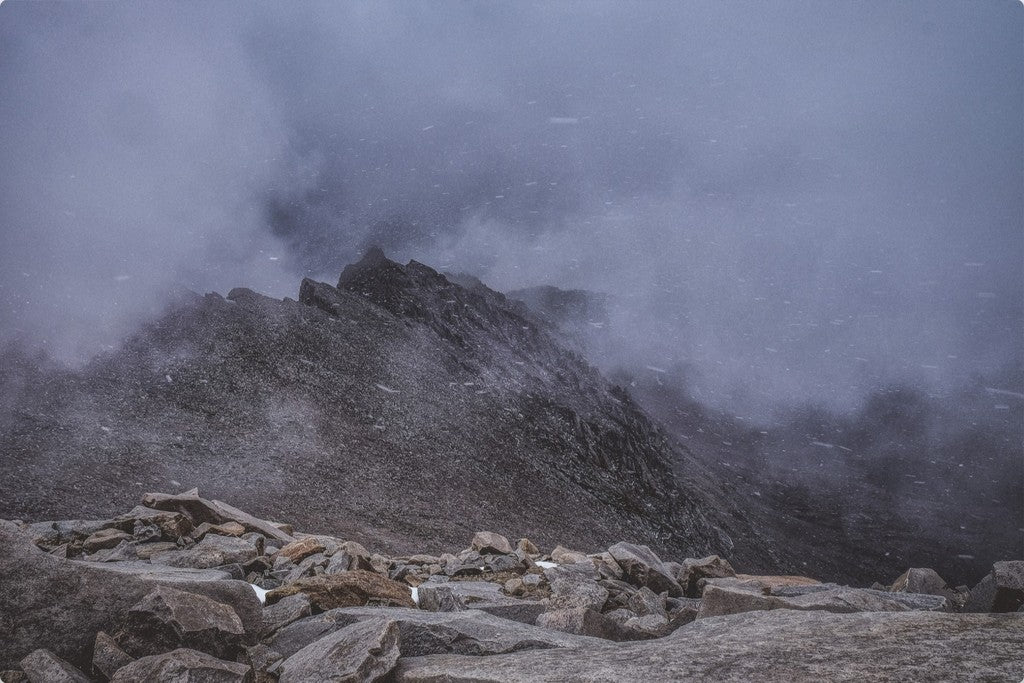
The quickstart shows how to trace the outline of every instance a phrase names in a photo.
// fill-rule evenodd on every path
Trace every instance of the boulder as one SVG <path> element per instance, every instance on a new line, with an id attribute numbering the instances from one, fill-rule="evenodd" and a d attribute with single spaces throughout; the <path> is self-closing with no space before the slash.
<path id="1" fill-rule="evenodd" d="M 234 563 L 245 564 L 257 557 L 257 550 L 251 543 L 244 539 L 209 533 L 201 541 L 187 550 L 172 551 L 155 555 L 150 559 L 153 564 L 164 564 L 168 566 L 198 569 L 206 569 Z"/>
<path id="2" fill-rule="evenodd" d="M 465 610 L 466 606 L 462 599 L 456 594 L 451 585 L 447 583 L 429 584 L 421 584 L 417 589 L 419 609 L 434 612 L 452 612 Z"/>
<path id="3" fill-rule="evenodd" d="M 310 644 L 284 660 L 281 669 L 280 683 L 333 682 L 346 682 L 357 683 L 379 681 L 391 672 L 399 658 L 398 626 L 395 622 L 380 618 L 355 623 Z"/>
<path id="4" fill-rule="evenodd" d="M 106 528 L 95 532 L 89 536 L 83 541 L 82 546 L 83 550 L 87 553 L 93 553 L 100 550 L 115 548 L 124 541 L 132 541 L 134 536 L 115 528 Z"/>
<path id="5" fill-rule="evenodd" d="M 129 610 L 124 627 L 117 638 L 127 651 L 136 657 L 155 654 L 177 648 L 185 648 L 199 650 L 220 658 L 234 658 L 246 640 L 246 632 L 241 620 L 231 606 L 198 594 L 179 590 L 168 586 L 158 586 Z"/>
<path id="6" fill-rule="evenodd" d="M 67 662 L 58 657 L 48 649 L 37 649 L 22 659 L 20 663 L 21 669 L 31 683 L 89 683 L 89 679 L 80 671 Z"/>
<path id="7" fill-rule="evenodd" d="M 983 578 L 975 588 L 971 590 L 970 595 L 964 607 L 964 612 L 991 612 L 995 613 L 1019 611 L 1024 605 L 1024 561 L 1001 561 L 995 563 L 991 572 Z"/>
<path id="8" fill-rule="evenodd" d="M 189 536 L 194 540 L 198 541 L 210 533 L 216 534 L 221 536 L 238 537 L 242 537 L 246 532 L 245 528 L 240 524 L 234 521 L 230 521 L 222 524 L 211 524 L 203 521 Z"/>
<path id="9" fill-rule="evenodd" d="M 106 679 L 112 678 L 115 672 L 133 661 L 133 658 L 123 651 L 113 638 L 104 632 L 100 631 L 96 635 L 94 643 L 92 659 L 92 670 L 101 674 Z"/>
<path id="10" fill-rule="evenodd" d="M 930 568 L 911 568 L 895 580 L 888 589 L 890 592 L 936 595 L 945 597 L 953 607 L 961 607 L 963 601 L 962 594 L 947 585 L 940 575 Z"/>
<path id="11" fill-rule="evenodd" d="M 306 537 L 283 546 L 275 555 L 275 561 L 277 557 L 286 557 L 292 562 L 298 564 L 306 558 L 315 554 L 324 552 L 325 546 L 315 537 Z"/>
<path id="12" fill-rule="evenodd" d="M 590 609 L 598 612 L 602 611 L 609 596 L 609 591 L 597 583 L 587 572 L 577 571 L 573 568 L 582 565 L 566 565 L 544 570 L 551 587 L 551 596 L 550 603 L 553 609 L 576 608 L 580 607 Z"/>
<path id="13" fill-rule="evenodd" d="M 682 586 L 685 594 L 690 597 L 699 597 L 703 586 L 700 583 L 702 579 L 732 577 L 736 574 L 729 562 L 716 555 L 713 555 L 698 559 L 686 558 L 682 564 L 677 576 L 678 583 Z"/>
<path id="14" fill-rule="evenodd" d="M 40 550 L 33 544 L 29 535 L 10 522 L 0 521 L 0 635 L 0 670 L 13 667 L 22 658 L 37 648 L 46 647 L 63 659 L 84 670 L 91 665 L 91 652 L 95 635 L 99 631 L 114 633 L 120 628 L 128 610 L 158 585 L 170 585 L 181 590 L 197 593 L 234 607 L 249 634 L 258 634 L 261 622 L 261 605 L 250 586 L 242 582 L 226 580 L 225 573 L 209 570 L 200 571 L 156 566 L 143 562 L 97 564 L 59 559 Z"/>
<path id="15" fill-rule="evenodd" d="M 585 563 L 589 564 L 591 560 L 585 553 L 574 551 L 559 545 L 551 553 L 551 560 L 559 565 L 570 564 Z"/>
<path id="16" fill-rule="evenodd" d="M 948 602 L 941 596 L 906 594 L 895 594 L 867 589 L 858 589 L 827 584 L 821 586 L 789 587 L 778 590 L 776 594 L 767 594 L 755 589 L 733 586 L 709 585 L 705 588 L 697 617 L 699 619 L 758 610 L 771 610 L 780 609 L 822 611 L 838 613 L 863 612 L 898 612 L 916 610 L 932 611 L 948 609 Z"/>
<path id="17" fill-rule="evenodd" d="M 1019 681 L 1023 673 L 1024 641 L 1020 636 L 1022 620 L 1017 615 L 970 615 L 926 612 L 838 614 L 779 610 L 700 620 L 662 639 L 551 650 L 536 650 L 484 657 L 449 655 L 403 658 L 391 676 L 399 683 L 425 683 L 432 681 L 522 682 L 548 680 L 673 682 L 710 680 L 731 683 L 755 681 L 934 681 L 968 680 Z"/>
<path id="18" fill-rule="evenodd" d="M 340 617 L 360 621 L 384 617 L 398 624 L 401 657 L 448 653 L 482 656 L 507 653 L 528 649 L 539 649 L 559 647 L 575 647 L 600 642 L 593 639 L 509 621 L 478 610 L 470 610 L 452 613 L 430 612 L 405 608 L 346 608 L 338 611 Z"/>
<path id="19" fill-rule="evenodd" d="M 328 575 L 344 571 L 361 570 L 372 571 L 371 554 L 360 544 L 353 541 L 347 541 L 340 544 L 330 558 L 325 571 Z"/>
<path id="20" fill-rule="evenodd" d="M 609 547 L 608 552 L 623 570 L 624 580 L 637 587 L 646 586 L 656 593 L 667 592 L 670 597 L 679 597 L 683 595 L 683 590 L 657 556 L 646 546 L 621 542 Z"/>
<path id="21" fill-rule="evenodd" d="M 471 548 L 476 551 L 482 554 L 513 554 L 513 549 L 507 538 L 496 533 L 485 531 L 480 531 L 475 534 L 471 542 Z"/>
<path id="22" fill-rule="evenodd" d="M 166 540 L 175 541 L 179 538 L 189 536 L 194 530 L 194 526 L 190 518 L 180 513 L 154 509 L 140 505 L 135 507 L 129 512 L 116 518 L 116 523 L 129 522 L 133 526 L 138 523 L 159 528 L 163 539 Z"/>
<path id="23" fill-rule="evenodd" d="M 285 626 L 311 614 L 311 603 L 309 597 L 303 593 L 298 593 L 286 597 L 269 606 L 263 608 L 263 630 L 260 636 L 265 638 Z"/>
<path id="24" fill-rule="evenodd" d="M 203 652 L 184 648 L 180 648 L 168 652 L 141 658 L 119 669 L 111 679 L 111 683 L 169 682 L 196 683 L 245 683 L 250 670 L 248 665 L 222 660 Z"/>
<path id="25" fill-rule="evenodd" d="M 288 544 L 296 539 L 273 523 L 255 517 L 221 501 L 210 501 L 200 497 L 196 488 L 188 492 L 176 495 L 156 493 L 148 493 L 143 496 L 143 505 L 149 508 L 180 513 L 186 515 L 196 525 L 206 522 L 213 524 L 220 524 L 233 521 L 238 523 L 248 531 L 253 531 Z"/>
<path id="26" fill-rule="evenodd" d="M 584 607 L 557 609 L 543 613 L 537 619 L 536 626 L 572 634 L 619 642 L 643 639 L 651 636 L 632 629 L 628 628 L 603 614 Z"/>
<path id="27" fill-rule="evenodd" d="M 324 575 L 299 580 L 268 592 L 266 598 L 267 604 L 270 605 L 285 597 L 299 593 L 306 594 L 315 608 L 324 611 L 340 607 L 363 606 L 369 604 L 415 607 L 409 587 L 372 572 L 357 570 L 331 575 Z"/>

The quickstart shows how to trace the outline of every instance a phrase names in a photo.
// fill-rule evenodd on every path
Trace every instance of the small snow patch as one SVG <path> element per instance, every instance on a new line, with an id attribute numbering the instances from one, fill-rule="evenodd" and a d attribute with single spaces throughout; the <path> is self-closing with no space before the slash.
<path id="1" fill-rule="evenodd" d="M 266 604 L 266 596 L 268 592 L 264 589 L 254 584 L 249 584 L 262 604 Z"/>
<path id="2" fill-rule="evenodd" d="M 399 391 L 378 383 L 379 384 L 375 384 L 376 388 L 386 393 L 391 394 L 395 394 L 399 393 Z"/>
<path id="3" fill-rule="evenodd" d="M 411 588 L 411 595 L 412 599 L 417 606 L 419 605 L 418 588 L 419 587 L 413 586 Z"/>
<path id="4" fill-rule="evenodd" d="M 538 561 L 534 563 L 538 566 L 545 569 L 558 567 L 555 562 L 545 561 Z"/>

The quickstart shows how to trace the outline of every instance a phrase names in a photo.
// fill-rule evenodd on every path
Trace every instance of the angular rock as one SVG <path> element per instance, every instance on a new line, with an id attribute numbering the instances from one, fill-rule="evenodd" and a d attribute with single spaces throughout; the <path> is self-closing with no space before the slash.
<path id="1" fill-rule="evenodd" d="M 155 526 L 161 530 L 162 538 L 166 540 L 175 541 L 179 538 L 189 536 L 194 530 L 194 526 L 190 518 L 183 514 L 150 508 L 139 505 L 126 514 L 120 516 L 115 520 L 119 523 L 124 522 L 130 522 L 133 528 L 136 523 Z"/>
<path id="2" fill-rule="evenodd" d="M 111 679 L 116 671 L 134 661 L 132 657 L 123 651 L 113 638 L 104 632 L 100 631 L 96 635 L 94 643 L 92 661 L 92 671 L 101 673 L 106 679 Z"/>
<path id="3" fill-rule="evenodd" d="M 186 514 L 195 525 L 207 522 L 214 525 L 232 521 L 237 522 L 247 530 L 258 532 L 269 538 L 276 539 L 285 543 L 289 543 L 295 540 L 290 534 L 286 533 L 273 523 L 259 519 L 221 501 L 210 501 L 199 497 L 198 490 L 194 489 L 186 493 L 175 495 L 156 493 L 148 493 L 143 496 L 143 505 L 149 508 Z"/>
<path id="4" fill-rule="evenodd" d="M 188 550 L 167 552 L 153 556 L 150 561 L 156 564 L 164 564 L 168 566 L 199 569 L 206 569 L 234 563 L 244 564 L 254 559 L 257 554 L 256 548 L 246 540 L 239 538 L 216 535 L 211 533 L 206 535 L 201 541 Z"/>
<path id="5" fill-rule="evenodd" d="M 485 531 L 480 531 L 475 534 L 471 542 L 471 548 L 483 554 L 513 554 L 513 549 L 507 538 L 496 533 Z"/>
<path id="6" fill-rule="evenodd" d="M 244 527 L 240 524 L 234 521 L 230 521 L 222 524 L 212 524 L 204 522 L 194 529 L 190 535 L 192 539 L 198 541 L 210 533 L 230 537 L 242 537 L 246 532 Z"/>
<path id="7" fill-rule="evenodd" d="M 620 642 L 644 639 L 650 636 L 635 630 L 627 628 L 605 615 L 590 609 L 580 607 L 576 608 L 559 609 L 543 613 L 537 619 L 536 625 L 545 628 L 573 634 Z"/>
<path id="8" fill-rule="evenodd" d="M 539 550 L 535 544 L 527 538 L 520 538 L 517 543 L 516 549 L 521 551 L 529 555 L 535 555 L 539 554 Z"/>
<path id="9" fill-rule="evenodd" d="M 728 561 L 721 558 L 717 555 L 712 555 L 707 557 L 696 559 L 689 558 L 685 559 L 677 576 L 678 582 L 682 587 L 686 596 L 691 597 L 700 597 L 703 585 L 699 582 L 703 579 L 733 577 L 737 575 Z"/>
<path id="10" fill-rule="evenodd" d="M 594 579 L 585 572 L 576 571 L 571 568 L 581 565 L 568 565 L 546 570 L 545 574 L 548 578 L 551 586 L 551 605 L 553 609 L 578 608 L 587 608 L 598 612 L 602 611 L 609 595 L 608 590 L 599 585 Z"/>
<path id="11" fill-rule="evenodd" d="M 1024 604 L 1024 561 L 1001 561 L 994 563 L 992 572 L 984 577 L 971 591 L 964 608 L 964 612 L 990 612 L 997 613 L 1018 611 Z"/>
<path id="12" fill-rule="evenodd" d="M 266 598 L 268 606 L 285 597 L 299 593 L 306 593 L 315 608 L 324 611 L 340 607 L 363 606 L 369 604 L 415 607 L 409 587 L 372 572 L 357 570 L 331 575 L 323 575 L 294 582 L 268 592 Z"/>
<path id="13" fill-rule="evenodd" d="M 911 568 L 895 580 L 888 590 L 893 592 L 919 594 L 938 595 L 946 598 L 952 607 L 961 607 L 963 603 L 962 595 L 957 591 L 947 585 L 938 573 L 929 568 Z"/>
<path id="14" fill-rule="evenodd" d="M 309 597 L 303 593 L 298 593 L 286 597 L 263 609 L 263 630 L 260 637 L 266 637 L 287 625 L 304 617 L 311 615 L 311 603 Z"/>
<path id="15" fill-rule="evenodd" d="M 276 554 L 277 557 L 286 557 L 292 562 L 298 564 L 306 558 L 315 554 L 324 552 L 325 546 L 315 537 L 309 537 L 286 544 Z"/>
<path id="16" fill-rule="evenodd" d="M 129 610 L 125 624 L 118 639 L 127 651 L 136 657 L 155 654 L 177 648 L 195 649 L 222 658 L 233 658 L 245 643 L 246 633 L 241 620 L 231 606 L 216 601 L 204 596 L 175 589 L 168 586 L 159 586 Z"/>
<path id="17" fill-rule="evenodd" d="M 559 565 L 583 563 L 590 563 L 590 558 L 585 554 L 580 552 L 574 551 L 559 545 L 551 553 L 551 560 Z"/>
<path id="18" fill-rule="evenodd" d="M 734 614 L 751 611 L 781 609 L 823 611 L 838 613 L 865 612 L 898 612 L 916 610 L 939 611 L 948 609 L 948 602 L 941 596 L 906 594 L 894 594 L 878 591 L 828 585 L 801 588 L 791 586 L 781 595 L 768 595 L 753 589 L 708 584 L 704 591 L 697 619 Z"/>
<path id="19" fill-rule="evenodd" d="M 544 680 L 676 682 L 680 681 L 720 681 L 728 683 L 759 681 L 884 681 L 893 680 L 935 682 L 956 680 L 1019 681 L 1024 657 L 1024 639 L 1020 638 L 1022 619 L 1015 615 L 971 615 L 925 612 L 837 614 L 780 610 L 701 620 L 663 639 L 567 649 L 531 651 L 485 657 L 446 655 L 402 659 L 392 675 L 395 682 L 424 683 L 429 681 L 513 683 Z"/>
<path id="20" fill-rule="evenodd" d="M 89 683 L 89 679 L 80 671 L 67 662 L 63 660 L 47 649 L 37 649 L 22 659 L 20 663 L 21 668 L 31 683 Z"/>
<path id="21" fill-rule="evenodd" d="M 284 659 L 282 655 L 263 644 L 246 647 L 237 660 L 251 668 L 251 680 L 245 683 L 277 683 L 281 665 Z"/>
<path id="22" fill-rule="evenodd" d="M 417 587 L 419 609 L 434 612 L 453 612 L 467 609 L 463 600 L 456 594 L 451 585 L 445 583 L 427 584 Z"/>
<path id="23" fill-rule="evenodd" d="M 646 546 L 621 542 L 609 547 L 608 552 L 623 570 L 625 580 L 638 587 L 646 586 L 656 593 L 667 592 L 670 597 L 680 597 L 683 593 L 682 589 L 657 556 Z"/>
<path id="24" fill-rule="evenodd" d="M 24 656 L 43 645 L 82 670 L 91 666 L 91 651 L 97 631 L 116 632 L 120 626 L 123 615 L 157 585 L 169 584 L 179 589 L 201 594 L 233 606 L 249 633 L 255 635 L 260 630 L 261 606 L 250 586 L 240 582 L 225 580 L 226 574 L 209 570 L 198 571 L 156 566 L 143 562 L 98 564 L 61 560 L 38 549 L 27 534 L 10 522 L 0 521 L 0 643 L 0 669 L 11 668 Z"/>
<path id="25" fill-rule="evenodd" d="M 401 656 L 406 657 L 450 653 L 478 656 L 486 656 L 530 649 L 543 649 L 557 647 L 576 647 L 600 642 L 593 639 L 518 623 L 512 623 L 479 610 L 471 610 L 454 613 L 433 613 L 404 608 L 344 608 L 338 616 L 359 621 L 384 617 L 399 624 L 399 639 Z"/>
<path id="26" fill-rule="evenodd" d="M 397 623 L 382 618 L 378 618 L 352 624 L 305 647 L 286 659 L 281 666 L 280 683 L 305 683 L 313 681 L 362 683 L 381 680 L 391 672 L 399 658 L 398 635 L 399 631 Z"/>
<path id="27" fill-rule="evenodd" d="M 198 683 L 245 683 L 250 670 L 248 665 L 222 660 L 200 651 L 182 648 L 168 652 L 141 658 L 119 669 L 111 679 L 111 683 L 167 682 Z"/>
<path id="28" fill-rule="evenodd" d="M 87 553 L 93 553 L 99 550 L 109 549 L 117 547 L 123 541 L 129 541 L 133 540 L 133 536 L 115 528 L 106 528 L 93 533 L 84 540 L 82 546 L 83 550 Z"/>
<path id="29" fill-rule="evenodd" d="M 663 596 L 656 594 L 647 587 L 643 587 L 631 596 L 627 603 L 627 608 L 638 616 L 641 617 L 653 615 L 665 619 L 667 622 L 668 617 L 665 600 Z"/>

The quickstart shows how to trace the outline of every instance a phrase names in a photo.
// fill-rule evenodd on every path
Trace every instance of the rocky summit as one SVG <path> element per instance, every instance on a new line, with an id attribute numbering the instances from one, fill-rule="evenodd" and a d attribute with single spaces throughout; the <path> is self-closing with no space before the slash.
<path id="1" fill-rule="evenodd" d="M 117 349 L 76 370 L 48 367 L 26 357 L 5 357 L 0 366 L 6 403 L 0 408 L 0 516 L 36 520 L 84 515 L 108 516 L 135 503 L 141 490 L 201 487 L 215 499 L 230 500 L 260 515 L 280 518 L 396 551 L 439 551 L 481 528 L 592 550 L 624 538 L 683 555 L 739 552 L 744 563 L 763 572 L 778 569 L 771 551 L 750 528 L 699 461 L 680 462 L 680 452 L 623 390 L 607 381 L 524 306 L 476 282 L 464 286 L 415 261 L 400 266 L 375 249 L 343 271 L 337 286 L 306 279 L 297 300 L 276 300 L 239 288 L 227 295 L 187 296 Z"/>
<path id="2" fill-rule="evenodd" d="M 549 681 L 807 680 L 1018 681 L 1024 674 L 1024 561 L 999 562 L 974 589 L 950 589 L 935 571 L 913 567 L 886 586 L 862 588 L 823 583 L 807 576 L 744 575 L 719 556 L 667 560 L 647 546 L 621 541 L 591 554 L 563 546 L 543 549 L 526 537 L 515 541 L 493 531 L 477 531 L 463 550 L 395 555 L 334 535 L 302 533 L 286 523 L 261 519 L 193 490 L 178 494 L 145 494 L 137 507 L 107 519 L 0 523 L 0 678 L 6 683 L 68 681 L 208 681 L 250 683 L 337 681 Z"/>

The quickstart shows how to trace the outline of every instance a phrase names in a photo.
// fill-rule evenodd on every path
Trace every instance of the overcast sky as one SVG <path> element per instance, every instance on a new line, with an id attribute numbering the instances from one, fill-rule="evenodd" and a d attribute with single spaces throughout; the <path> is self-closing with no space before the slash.
<path id="1" fill-rule="evenodd" d="M 500 3 L 353 3 L 7 2 L 0 7 L 0 333 L 44 346 L 61 358 L 78 363 L 157 311 L 172 287 L 224 292 L 238 285 L 293 298 L 304 274 L 334 281 L 343 265 L 377 242 L 393 257 L 475 274 L 499 290 L 545 283 L 613 292 L 630 309 L 615 320 L 645 364 L 695 367 L 707 400 L 746 411 L 778 402 L 817 400 L 844 407 L 878 385 L 908 380 L 940 391 L 981 372 L 1018 392 L 1024 342 L 1024 6 L 1017 0 Z"/>

